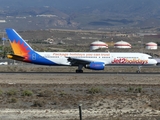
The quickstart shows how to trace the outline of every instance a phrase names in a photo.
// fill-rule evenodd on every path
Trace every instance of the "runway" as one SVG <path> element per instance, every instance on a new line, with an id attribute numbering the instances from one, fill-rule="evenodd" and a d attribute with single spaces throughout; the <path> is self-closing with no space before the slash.
<path id="1" fill-rule="evenodd" d="M 75 71 L 77 68 L 78 67 L 61 66 L 48 66 L 34 65 L 31 64 L 27 65 L 8 65 L 0 66 L 0 74 L 3 73 L 10 74 L 15 73 L 15 74 L 19 73 L 26 74 L 44 74 L 71 74 L 69 75 L 78 74 L 82 75 L 91 74 L 102 74 L 100 75 L 107 74 L 133 74 L 137 75 L 142 74 L 160 74 L 160 67 L 153 67 L 155 66 L 149 67 L 142 67 L 141 69 L 141 73 L 136 73 L 137 69 L 138 68 L 134 66 L 128 67 L 105 67 L 105 69 L 103 70 L 98 71 L 94 70 L 85 69 L 84 67 L 83 71 L 85 72 L 81 73 L 75 73 Z"/>
<path id="2" fill-rule="evenodd" d="M 160 67 L 144 68 L 143 68 L 141 73 L 136 73 L 137 67 L 119 67 L 121 68 L 113 67 L 106 67 L 104 71 L 96 71 L 92 70 L 84 69 L 84 73 L 75 73 L 75 69 L 77 69 L 77 67 L 71 67 L 61 66 L 63 67 L 49 66 L 29 65 L 8 65 L 6 66 L 0 66 L 0 83 L 2 84 L 6 83 L 7 84 L 116 84 L 114 85 L 121 84 L 125 84 L 123 85 L 130 84 L 138 84 L 159 85 L 160 83 Z"/>
<path id="3" fill-rule="evenodd" d="M 0 72 L 0 74 L 63 74 L 67 75 L 65 74 L 74 75 L 85 75 L 89 74 L 96 75 L 106 75 L 104 74 L 108 75 L 106 74 L 110 75 L 108 74 L 118 75 L 116 74 L 125 75 L 138 75 L 136 76 L 143 75 L 149 75 L 147 74 L 152 75 L 156 75 L 156 74 L 160 76 L 160 72 L 143 72 L 139 73 L 133 72 L 86 72 L 82 73 L 68 72 Z"/>
<path id="4" fill-rule="evenodd" d="M 68 72 L 2 72 L 4 73 L 0 73 L 0 83 L 15 84 L 19 83 L 24 84 L 113 84 L 111 85 L 116 84 L 114 85 L 123 84 L 123 85 L 130 84 L 139 84 L 144 85 L 142 84 L 149 85 L 159 85 L 160 83 L 160 74 L 156 73 L 143 73 L 139 74 L 131 73 L 121 73 L 107 72 L 109 73 L 103 72 L 97 73 L 89 72 L 77 74 L 78 73 Z"/>

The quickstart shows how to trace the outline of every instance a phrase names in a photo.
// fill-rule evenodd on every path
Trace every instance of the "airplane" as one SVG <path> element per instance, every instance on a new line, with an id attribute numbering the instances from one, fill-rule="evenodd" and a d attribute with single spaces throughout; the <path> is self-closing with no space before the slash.
<path id="1" fill-rule="evenodd" d="M 153 66 L 157 64 L 157 61 L 151 56 L 147 54 L 143 53 L 122 52 L 39 52 L 32 49 L 27 43 L 15 30 L 11 28 L 7 28 L 6 31 L 8 37 L 12 48 L 14 53 L 15 54 L 9 54 L 6 56 L 10 59 L 12 59 L 29 63 L 52 66 L 76 66 L 79 68 L 74 72 L 79 73 L 83 73 L 83 68 L 94 70 L 104 70 L 105 66 L 138 66 L 137 74 L 141 72 L 141 67 L 144 66 Z"/>

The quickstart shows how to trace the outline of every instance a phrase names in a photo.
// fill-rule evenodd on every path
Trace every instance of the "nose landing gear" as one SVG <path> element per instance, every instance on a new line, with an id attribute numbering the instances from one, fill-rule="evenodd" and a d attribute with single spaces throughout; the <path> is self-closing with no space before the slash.
<path id="1" fill-rule="evenodd" d="M 141 66 L 138 66 L 138 71 L 137 69 L 136 73 L 141 73 Z"/>

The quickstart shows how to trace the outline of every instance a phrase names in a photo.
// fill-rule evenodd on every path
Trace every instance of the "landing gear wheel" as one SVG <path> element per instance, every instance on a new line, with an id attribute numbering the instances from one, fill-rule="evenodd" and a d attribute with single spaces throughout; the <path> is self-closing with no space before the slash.
<path id="1" fill-rule="evenodd" d="M 77 68 L 76 73 L 83 73 L 83 69 L 82 71 L 83 65 L 79 64 L 81 65 L 78 65 L 78 70 Z"/>
<path id="2" fill-rule="evenodd" d="M 138 66 L 138 71 L 137 69 L 136 73 L 141 73 L 141 66 Z"/>
<path id="3" fill-rule="evenodd" d="M 76 70 L 76 73 L 83 73 L 83 70 Z"/>
<path id="4" fill-rule="evenodd" d="M 136 73 L 140 73 L 142 71 L 138 70 L 137 69 Z"/>

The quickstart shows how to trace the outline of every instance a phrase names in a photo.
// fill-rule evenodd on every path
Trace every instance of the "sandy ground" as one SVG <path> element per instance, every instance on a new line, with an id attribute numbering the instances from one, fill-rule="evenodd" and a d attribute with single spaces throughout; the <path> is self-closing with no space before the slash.
<path id="1" fill-rule="evenodd" d="M 160 74 L 107 74 L 98 72 L 93 74 L 89 72 L 88 74 L 74 74 L 70 68 L 71 73 L 60 73 L 54 73 L 54 70 L 52 73 L 0 73 L 0 88 L 4 93 L 0 98 L 1 103 L 0 106 L 0 119 L 13 120 L 50 120 L 79 120 L 79 114 L 78 105 L 82 103 L 82 113 L 83 119 L 88 120 L 125 120 L 132 119 L 137 120 L 141 119 L 160 120 Z M 27 89 L 33 91 L 33 96 L 29 97 L 24 97 L 18 94 L 22 91 Z M 40 97 L 38 96 L 40 91 L 44 91 L 47 90 L 54 93 L 53 94 L 49 93 L 49 96 L 44 95 Z M 7 91 L 12 89 L 16 89 L 17 93 L 15 96 L 8 96 Z M 45 102 L 40 106 L 33 106 L 34 100 L 41 101 Z M 36 67 L 35 71 L 39 70 L 42 72 L 46 72 L 47 68 L 42 68 Z M 11 99 L 16 98 L 17 102 L 16 103 L 8 102 L 8 100 L 13 100 Z M 27 69 L 23 69 L 24 72 L 28 70 L 29 68 L 25 68 Z M 21 68 L 16 67 L 16 71 Z M 29 70 L 34 72 L 33 69 Z M 5 67 L 2 69 L 5 71 Z M 14 68 L 10 68 L 11 71 Z M 62 68 L 57 68 L 58 70 Z"/>

